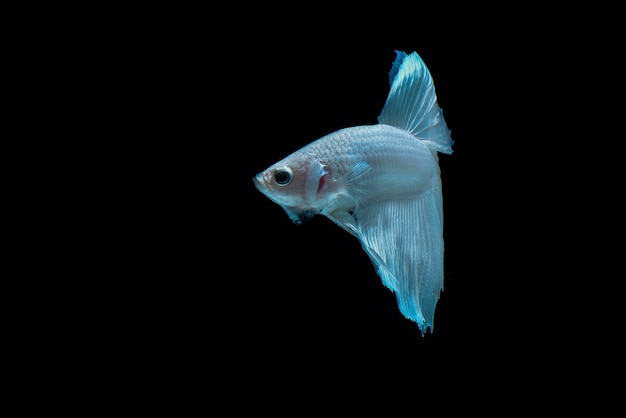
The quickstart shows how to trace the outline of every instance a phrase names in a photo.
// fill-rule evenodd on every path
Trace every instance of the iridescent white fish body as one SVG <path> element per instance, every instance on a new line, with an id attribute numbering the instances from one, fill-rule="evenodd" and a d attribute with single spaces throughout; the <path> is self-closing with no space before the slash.
<path id="1" fill-rule="evenodd" d="M 295 223 L 299 223 L 317 214 L 324 215 L 357 238 L 372 261 L 384 285 L 395 293 L 400 311 L 404 316 L 417 323 L 422 335 L 433 328 L 435 308 L 443 287 L 443 257 L 444 253 L 442 191 L 438 158 L 438 152 L 451 154 L 452 140 L 437 100 L 431 75 L 418 54 L 396 51 L 396 57 L 389 74 L 391 89 L 377 124 L 345 128 L 318 139 L 269 167 L 253 179 L 256 187 L 270 199 L 281 206 Z"/>

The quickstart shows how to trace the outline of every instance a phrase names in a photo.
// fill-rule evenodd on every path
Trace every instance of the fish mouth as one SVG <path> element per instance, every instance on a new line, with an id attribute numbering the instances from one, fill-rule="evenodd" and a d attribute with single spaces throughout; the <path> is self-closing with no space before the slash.
<path id="1" fill-rule="evenodd" d="M 262 173 L 259 173 L 252 179 L 256 187 L 260 189 L 264 183 L 263 177 Z"/>
<path id="2" fill-rule="evenodd" d="M 259 173 L 252 179 L 254 184 L 259 191 L 269 198 L 273 200 L 275 199 L 270 195 L 270 194 L 265 181 L 264 174 L 263 173 Z"/>

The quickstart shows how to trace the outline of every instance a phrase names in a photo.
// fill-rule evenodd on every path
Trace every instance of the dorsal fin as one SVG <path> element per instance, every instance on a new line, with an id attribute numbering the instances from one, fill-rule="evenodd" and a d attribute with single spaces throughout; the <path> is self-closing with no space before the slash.
<path id="1" fill-rule="evenodd" d="M 453 142 L 443 116 L 442 111 L 438 104 L 431 74 L 419 55 L 415 52 L 408 55 L 401 51 L 396 51 L 396 58 L 392 65 L 389 75 L 391 86 L 387 100 L 378 119 L 379 123 L 394 126 L 408 131 L 420 140 L 425 142 L 430 146 L 440 152 L 451 154 Z"/>
<path id="2" fill-rule="evenodd" d="M 389 72 L 389 80 L 390 88 L 393 84 L 393 80 L 394 81 L 398 73 L 401 63 L 403 62 L 407 55 L 405 52 L 396 50 L 396 57 Z"/>

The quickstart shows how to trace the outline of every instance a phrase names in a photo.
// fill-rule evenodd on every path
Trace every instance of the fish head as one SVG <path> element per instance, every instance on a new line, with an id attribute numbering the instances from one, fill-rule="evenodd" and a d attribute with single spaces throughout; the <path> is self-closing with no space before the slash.
<path id="1" fill-rule="evenodd" d="M 326 175 L 328 174 L 319 160 L 307 156 L 303 154 L 296 153 L 274 164 L 254 177 L 253 181 L 258 190 L 271 200 L 280 205 L 287 213 L 293 222 L 300 223 L 321 212 L 322 208 L 319 204 L 319 197 L 324 188 Z"/>

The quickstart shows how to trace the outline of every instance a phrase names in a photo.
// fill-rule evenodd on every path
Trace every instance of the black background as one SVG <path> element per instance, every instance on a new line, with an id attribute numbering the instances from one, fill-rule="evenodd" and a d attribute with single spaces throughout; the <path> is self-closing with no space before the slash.
<path id="1" fill-rule="evenodd" d="M 444 15 L 412 12 L 366 19 L 330 14 L 247 23 L 235 17 L 185 11 L 171 16 L 164 10 L 133 20 L 112 64 L 125 93 L 115 112 L 138 147 L 131 177 L 125 221 L 130 225 L 120 245 L 128 266 L 106 286 L 107 309 L 100 323 L 107 365 L 138 386 L 159 392 L 180 391 L 193 402 L 218 386 L 217 403 L 222 393 L 239 398 L 243 407 L 251 396 L 257 409 L 279 410 L 286 396 L 301 406 L 324 409 L 336 399 L 358 403 L 409 403 L 415 408 L 432 400 L 440 409 L 451 408 L 467 391 L 481 394 L 473 400 L 479 408 L 490 408 L 489 392 L 515 404 L 553 398 L 552 388 L 596 368 L 584 358 L 590 330 L 598 324 L 585 306 L 586 283 L 573 280 L 571 262 L 578 259 L 577 233 L 562 216 L 570 192 L 567 172 L 557 163 L 566 158 L 558 138 L 566 135 L 569 124 L 554 117 L 554 109 L 571 100 L 572 93 L 562 74 L 576 40 L 553 28 L 550 17 L 516 21 L 508 13 L 497 19 L 460 19 L 454 25 Z M 321 216 L 299 226 L 292 223 L 282 209 L 253 188 L 252 177 L 276 161 L 325 134 L 344 127 L 375 123 L 389 90 L 388 73 L 396 50 L 417 51 L 430 69 L 443 112 L 454 141 L 453 155 L 440 155 L 444 197 L 445 283 L 435 316 L 435 331 L 422 337 L 416 325 L 400 315 L 394 295 L 384 287 L 358 241 Z M 522 379 L 532 379 L 534 386 L 520 392 L 517 384 Z"/>

